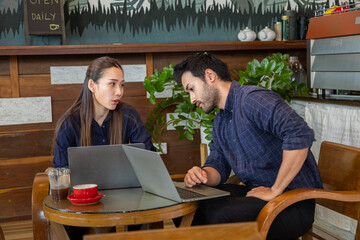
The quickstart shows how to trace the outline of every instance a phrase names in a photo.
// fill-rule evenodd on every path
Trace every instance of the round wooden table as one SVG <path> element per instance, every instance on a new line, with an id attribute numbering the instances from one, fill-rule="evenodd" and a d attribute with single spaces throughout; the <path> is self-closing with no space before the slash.
<path id="1" fill-rule="evenodd" d="M 158 222 L 179 217 L 183 217 L 181 222 L 180 227 L 190 226 L 199 202 L 194 202 L 180 203 L 167 199 L 145 192 L 140 188 L 131 188 L 129 189 L 122 189 L 108 190 L 100 191 L 105 195 L 97 204 L 87 205 L 74 205 L 69 200 L 53 201 L 51 196 L 47 196 L 44 200 L 44 215 L 50 222 L 65 225 L 84 227 L 100 227 L 123 226 Z"/>

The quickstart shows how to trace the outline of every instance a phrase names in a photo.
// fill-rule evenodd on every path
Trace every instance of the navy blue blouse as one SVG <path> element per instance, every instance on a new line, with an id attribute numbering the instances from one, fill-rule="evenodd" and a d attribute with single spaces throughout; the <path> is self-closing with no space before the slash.
<path id="1" fill-rule="evenodd" d="M 315 139 L 313 130 L 309 128 L 305 121 L 275 92 L 255 86 L 241 86 L 238 82 L 234 81 L 231 86 L 226 102 L 224 110 L 220 110 L 215 119 L 213 129 L 213 140 L 210 145 L 210 154 L 204 166 L 209 166 L 214 168 L 221 174 L 221 183 L 223 183 L 228 179 L 231 169 L 241 181 L 250 187 L 256 187 L 260 186 L 271 187 L 275 182 L 282 160 L 283 150 L 292 150 L 310 147 Z M 306 161 L 298 174 L 289 185 L 287 190 L 297 188 L 306 187 L 322 188 L 322 185 L 317 165 L 310 150 L 309 152 Z"/>
<path id="2" fill-rule="evenodd" d="M 64 167 L 68 168 L 68 161 L 67 148 L 70 147 L 80 146 L 80 116 L 77 115 L 71 119 L 69 117 L 62 125 L 58 134 L 55 145 L 53 163 L 54 167 Z M 123 121 L 122 128 L 123 130 L 122 143 L 144 143 L 146 149 L 156 151 L 151 141 L 151 136 L 146 129 L 134 107 L 123 103 L 122 110 L 122 115 Z M 92 145 L 110 145 L 110 120 L 108 115 L 101 126 L 93 119 L 91 127 L 92 139 Z"/>

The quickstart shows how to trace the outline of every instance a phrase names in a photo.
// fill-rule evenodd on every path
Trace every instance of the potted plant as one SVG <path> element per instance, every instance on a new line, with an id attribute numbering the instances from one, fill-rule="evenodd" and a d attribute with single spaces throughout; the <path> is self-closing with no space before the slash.
<path id="1" fill-rule="evenodd" d="M 171 125 L 177 130 L 181 130 L 180 140 L 185 138 L 189 140 L 194 140 L 194 129 L 200 126 L 204 127 L 205 139 L 211 141 L 212 137 L 212 124 L 216 114 L 220 109 L 214 109 L 211 113 L 207 114 L 190 102 L 190 97 L 184 90 L 182 85 L 175 82 L 173 78 L 173 64 L 163 68 L 162 72 L 155 70 L 150 79 L 146 77 L 143 83 L 146 90 L 150 95 L 150 103 L 157 104 L 148 118 L 145 126 L 152 135 L 152 139 L 154 143 L 159 143 L 157 147 L 162 153 L 161 142 L 161 136 L 167 126 Z M 299 84 L 295 81 L 289 80 L 293 73 L 288 67 L 289 65 L 288 61 L 289 55 L 275 52 L 272 56 L 268 56 L 260 62 L 255 59 L 248 63 L 245 71 L 237 70 L 233 70 L 239 77 L 237 81 L 242 85 L 254 85 L 272 90 L 276 92 L 289 103 L 295 95 L 307 95 L 309 90 L 303 82 Z M 166 122 L 162 111 L 176 105 L 175 114 L 170 114 L 170 120 Z M 171 97 L 164 98 L 160 101 L 156 101 L 156 93 L 165 91 L 166 88 L 171 92 Z"/>

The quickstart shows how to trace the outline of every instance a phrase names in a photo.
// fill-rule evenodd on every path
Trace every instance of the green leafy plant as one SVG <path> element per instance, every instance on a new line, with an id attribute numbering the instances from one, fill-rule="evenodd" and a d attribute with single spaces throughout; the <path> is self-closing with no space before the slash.
<path id="1" fill-rule="evenodd" d="M 170 66 L 164 67 L 162 72 L 155 70 L 151 77 L 151 81 L 149 78 L 145 77 L 143 84 L 150 97 L 150 101 L 153 105 L 157 103 L 155 94 L 163 92 L 167 89 L 171 89 L 172 97 L 164 98 L 158 103 L 149 116 L 145 125 L 148 131 L 152 134 L 153 142 L 158 143 L 157 150 L 162 152 L 161 143 L 161 136 L 167 126 L 172 125 L 177 130 L 181 131 L 179 138 L 180 140 L 185 138 L 192 141 L 194 138 L 195 129 L 199 126 L 204 126 L 205 128 L 206 139 L 211 140 L 212 138 L 212 122 L 218 109 L 216 109 L 212 112 L 208 114 L 204 113 L 201 108 L 197 108 L 194 104 L 191 104 L 190 97 L 184 90 L 182 85 L 175 82 L 173 78 L 173 65 L 171 62 Z M 164 110 L 176 105 L 175 114 L 170 114 L 170 120 L 166 122 L 163 114 Z"/>
<path id="2" fill-rule="evenodd" d="M 297 81 L 291 81 L 291 77 L 294 72 L 288 68 L 289 64 L 287 60 L 290 56 L 287 54 L 275 53 L 271 56 L 269 56 L 262 60 L 261 63 L 255 59 L 248 63 L 245 71 L 238 71 L 234 70 L 234 72 L 238 74 L 239 78 L 238 82 L 242 85 L 254 85 L 265 88 L 269 89 L 278 93 L 281 97 L 290 102 L 292 98 L 296 95 L 307 95 L 309 91 L 305 83 L 298 84 Z"/>
<path id="3" fill-rule="evenodd" d="M 204 113 L 201 108 L 197 107 L 191 103 L 189 95 L 185 92 L 182 85 L 175 82 L 173 78 L 173 63 L 168 66 L 164 67 L 162 72 L 155 70 L 150 79 L 145 77 L 143 84 L 150 97 L 150 102 L 157 105 L 149 116 L 146 123 L 146 127 L 152 135 L 152 139 L 154 143 L 158 143 L 158 151 L 162 151 L 161 144 L 161 137 L 167 126 L 172 125 L 177 130 L 181 131 L 179 138 L 180 140 L 185 138 L 192 141 L 194 138 L 195 129 L 200 126 L 204 127 L 205 139 L 212 141 L 212 133 L 213 121 L 219 109 L 215 109 L 209 114 Z M 289 64 L 287 60 L 290 55 L 278 53 L 275 53 L 271 56 L 267 57 L 260 62 L 255 59 L 248 63 L 245 71 L 233 70 L 239 77 L 238 82 L 242 85 L 255 85 L 261 87 L 270 89 L 276 92 L 283 98 L 290 102 L 295 95 L 307 95 L 309 90 L 304 83 L 299 84 L 295 81 L 289 80 L 293 73 L 288 67 Z M 164 92 L 166 89 L 171 90 L 171 97 L 164 98 L 160 101 L 156 101 L 156 93 Z M 170 114 L 170 120 L 166 122 L 163 114 L 165 109 L 169 109 L 176 105 L 175 114 Z"/>

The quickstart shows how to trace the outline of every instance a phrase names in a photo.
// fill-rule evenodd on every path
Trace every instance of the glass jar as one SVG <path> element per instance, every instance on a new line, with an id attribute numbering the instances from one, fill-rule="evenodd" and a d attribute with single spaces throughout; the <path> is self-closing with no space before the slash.
<path id="1" fill-rule="evenodd" d="M 298 84 L 303 83 L 306 85 L 307 83 L 307 76 L 306 72 L 299 61 L 297 56 L 290 56 L 289 61 L 289 67 L 293 72 L 292 76 L 290 77 L 291 81 L 297 81 Z"/>

